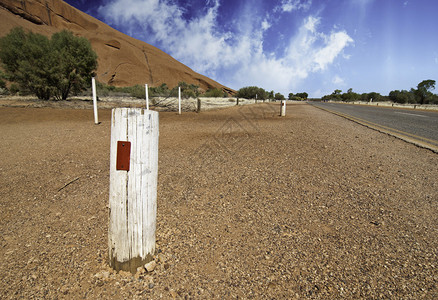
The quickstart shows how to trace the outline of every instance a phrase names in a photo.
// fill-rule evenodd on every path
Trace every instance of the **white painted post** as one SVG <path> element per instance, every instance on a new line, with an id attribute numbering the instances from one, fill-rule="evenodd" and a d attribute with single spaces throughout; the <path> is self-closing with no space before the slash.
<path id="1" fill-rule="evenodd" d="M 96 86 L 95 79 L 96 78 L 92 77 L 92 85 L 93 101 L 94 119 L 96 125 L 100 124 L 99 123 L 98 118 L 97 101 Z"/>
<path id="2" fill-rule="evenodd" d="M 180 115 L 181 113 L 181 89 L 182 88 L 178 87 L 178 109 Z"/>
<path id="3" fill-rule="evenodd" d="M 145 84 L 145 90 L 146 104 L 146 108 L 149 112 L 149 101 L 148 90 L 148 86 L 149 85 Z"/>
<path id="4" fill-rule="evenodd" d="M 286 102 L 285 100 L 281 100 L 281 105 L 280 116 L 285 116 L 286 114 Z"/>
<path id="5" fill-rule="evenodd" d="M 109 217 L 108 240 L 110 266 L 116 270 L 123 270 L 135 273 L 138 267 L 152 260 L 155 250 L 155 241 L 157 198 L 158 154 L 159 119 L 158 112 L 145 110 L 140 108 L 116 108 L 112 110 L 111 127 L 110 172 Z M 129 157 L 126 161 L 126 151 Z"/>

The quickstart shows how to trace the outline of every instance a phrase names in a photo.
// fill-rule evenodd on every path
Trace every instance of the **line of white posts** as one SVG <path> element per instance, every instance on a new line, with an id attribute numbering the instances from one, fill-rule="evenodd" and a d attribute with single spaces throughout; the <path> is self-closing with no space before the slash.
<path id="1" fill-rule="evenodd" d="M 108 238 L 109 256 L 109 265 L 117 271 L 123 270 L 135 273 L 137 269 L 152 260 L 155 250 L 157 198 L 158 158 L 159 118 L 158 112 L 149 110 L 148 84 L 145 88 L 146 98 L 146 110 L 139 108 L 116 108 L 112 110 L 111 127 L 110 160 L 109 216 Z M 98 124 L 95 80 L 93 77 L 92 82 L 95 123 Z M 286 116 L 286 101 L 281 101 L 281 107 L 280 116 Z M 178 87 L 178 113 L 181 114 L 181 88 Z"/>
<path id="2" fill-rule="evenodd" d="M 94 120 L 96 125 L 99 124 L 98 117 L 97 99 L 97 95 L 95 77 L 92 77 L 92 90 L 93 100 Z M 145 84 L 145 90 L 146 110 L 149 111 L 149 101 L 148 84 Z M 178 114 L 181 114 L 181 87 L 178 87 Z"/>

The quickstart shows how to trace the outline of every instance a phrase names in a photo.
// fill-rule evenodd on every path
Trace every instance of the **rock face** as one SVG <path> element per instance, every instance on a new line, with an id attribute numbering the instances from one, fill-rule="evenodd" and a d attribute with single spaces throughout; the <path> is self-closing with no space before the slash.
<path id="1" fill-rule="evenodd" d="M 82 12 L 60 0 L 28 0 L 24 1 L 14 0 L 0 0 L 0 36 L 4 36 L 13 28 L 19 26 L 27 30 L 49 36 L 58 31 L 65 29 L 72 31 L 75 35 L 86 37 L 91 43 L 98 56 L 98 62 L 97 79 L 101 82 L 117 86 L 128 86 L 147 83 L 151 86 L 158 86 L 165 83 L 170 87 L 174 87 L 181 81 L 193 84 L 199 85 L 202 90 L 206 90 L 210 88 L 219 88 L 234 95 L 234 91 L 207 77 L 195 72 L 191 69 L 157 48 L 146 43 L 128 36 L 114 29 L 102 22 Z"/>

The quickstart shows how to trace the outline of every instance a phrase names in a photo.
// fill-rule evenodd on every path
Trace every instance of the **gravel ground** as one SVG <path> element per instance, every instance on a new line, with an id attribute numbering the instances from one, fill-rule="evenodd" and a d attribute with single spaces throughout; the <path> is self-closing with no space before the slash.
<path id="1" fill-rule="evenodd" d="M 0 108 L 0 211 L 0 296 L 5 299 L 147 299 L 168 298 L 321 299 L 339 298 L 438 299 L 438 293 L 438 167 L 438 155 L 386 135 L 371 130 L 303 103 L 288 105 L 287 117 L 279 117 L 279 104 L 261 104 L 199 113 L 160 113 L 160 137 L 156 267 L 150 272 L 142 270 L 134 274 L 111 271 L 107 262 L 110 118 L 110 110 L 99 112 L 100 126 L 93 125 L 93 110 L 38 108 Z"/>

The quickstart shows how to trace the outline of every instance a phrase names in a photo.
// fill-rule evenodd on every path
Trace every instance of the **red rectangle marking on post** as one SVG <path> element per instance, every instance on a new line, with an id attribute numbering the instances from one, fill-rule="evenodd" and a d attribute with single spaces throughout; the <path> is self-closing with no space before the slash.
<path id="1" fill-rule="evenodd" d="M 116 166 L 116 170 L 122 170 L 129 171 L 130 163 L 130 156 L 131 142 L 125 141 L 118 141 L 117 144 L 117 151 Z"/>

